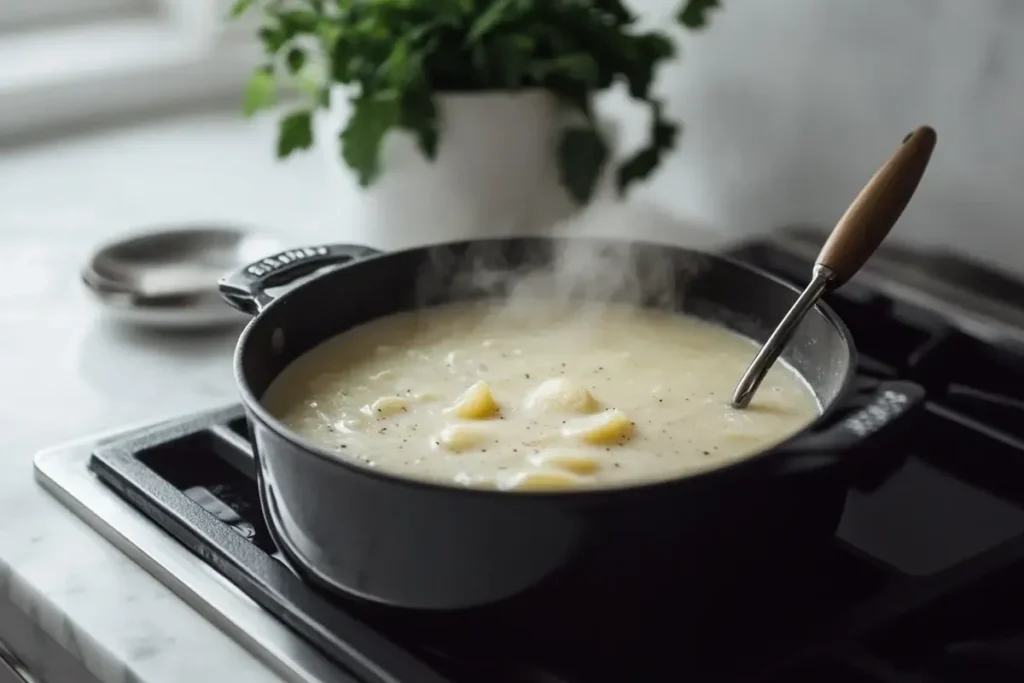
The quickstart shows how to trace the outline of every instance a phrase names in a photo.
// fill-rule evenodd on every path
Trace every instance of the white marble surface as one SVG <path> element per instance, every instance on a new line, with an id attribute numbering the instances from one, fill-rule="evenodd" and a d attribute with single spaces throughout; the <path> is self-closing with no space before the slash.
<path id="1" fill-rule="evenodd" d="M 83 656 L 85 668 L 102 681 L 278 681 L 277 677 L 49 497 L 32 480 L 32 455 L 40 448 L 97 431 L 192 410 L 233 397 L 230 359 L 235 330 L 201 337 L 137 333 L 104 322 L 76 280 L 79 265 L 97 243 L 128 230 L 183 220 L 210 219 L 276 228 L 297 243 L 322 230 L 327 213 L 320 172 L 313 158 L 279 167 L 271 163 L 269 130 L 242 125 L 227 115 L 166 124 L 0 155 L 0 250 L 5 264 L 0 295 L 0 372 L 5 390 L 0 395 L 0 453 L 4 469 L 0 490 L 0 610 L 16 610 L 34 630 L 11 639 L 23 643 L 19 654 L 33 673 L 57 683 L 78 683 L 75 678 L 57 678 L 48 639 L 64 642 Z"/>
<path id="2" fill-rule="evenodd" d="M 234 397 L 230 358 L 237 330 L 201 336 L 133 331 L 105 322 L 76 279 L 79 266 L 97 244 L 129 230 L 195 220 L 224 221 L 264 228 L 295 244 L 350 237 L 356 229 L 344 215 L 344 204 L 328 189 L 320 155 L 309 155 L 279 166 L 271 158 L 272 135 L 267 120 L 247 125 L 226 114 L 196 117 L 0 155 L 0 250 L 4 264 L 0 301 L 0 373 L 6 389 L 0 393 L 0 456 L 4 469 L 0 489 L 0 613 L 13 610 L 34 628 L 19 653 L 35 674 L 53 683 L 69 680 L 54 669 L 46 638 L 65 644 L 99 681 L 165 683 L 237 680 L 258 683 L 278 678 L 52 499 L 32 479 L 32 456 L 37 450 L 91 433 L 195 410 Z M 600 230 L 667 239 L 681 236 L 675 224 L 652 214 L 604 210 L 593 224 Z M 711 244 L 721 236 L 700 233 Z"/>

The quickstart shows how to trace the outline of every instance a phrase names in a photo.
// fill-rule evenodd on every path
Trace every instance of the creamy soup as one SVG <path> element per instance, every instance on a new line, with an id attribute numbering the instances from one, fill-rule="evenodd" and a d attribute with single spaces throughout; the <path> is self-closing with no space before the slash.
<path id="1" fill-rule="evenodd" d="M 668 479 L 729 463 L 780 442 L 815 419 L 820 409 L 811 391 L 790 367 L 777 362 L 748 409 L 735 411 L 728 404 L 734 386 L 757 349 L 752 342 L 728 330 L 694 318 L 624 306 L 603 305 L 571 310 L 537 302 L 512 308 L 483 304 L 456 304 L 387 316 L 332 338 L 298 358 L 277 377 L 261 399 L 266 408 L 294 432 L 348 460 L 395 475 L 470 487 L 526 490 L 601 487 Z"/>

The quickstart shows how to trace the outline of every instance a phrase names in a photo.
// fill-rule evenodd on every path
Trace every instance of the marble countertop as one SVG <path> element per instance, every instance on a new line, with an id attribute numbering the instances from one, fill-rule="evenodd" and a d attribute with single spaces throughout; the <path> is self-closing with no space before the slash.
<path id="1" fill-rule="evenodd" d="M 235 393 L 229 362 L 238 329 L 199 335 L 146 332 L 120 327 L 102 317 L 77 280 L 79 267 L 97 244 L 128 231 L 184 223 L 207 222 L 241 224 L 277 234 L 294 245 L 345 237 L 339 206 L 323 167 L 328 159 L 312 154 L 279 165 L 273 159 L 271 122 L 242 123 L 232 115 L 210 114 L 4 152 L 0 157 L 0 249 L 4 263 L 0 302 L 0 373 L 6 388 L 0 395 L 0 455 L 6 469 L 0 487 L 0 613 L 13 610 L 33 626 L 19 655 L 37 679 L 57 683 L 67 680 L 53 671 L 49 640 L 59 643 L 99 681 L 161 683 L 242 680 L 252 683 L 278 681 L 278 677 L 49 496 L 32 479 L 32 457 L 38 450 L 94 433 L 231 401 Z M 621 215 L 607 222 L 621 225 Z"/>
<path id="2" fill-rule="evenodd" d="M 196 336 L 144 332 L 120 327 L 103 319 L 77 280 L 80 266 L 97 244 L 128 231 L 198 221 L 239 224 L 281 233 L 298 244 L 325 234 L 330 212 L 319 160 L 314 154 L 280 166 L 272 161 L 272 132 L 266 123 L 243 124 L 231 116 L 209 115 L 6 152 L 0 158 L 0 252 L 5 257 L 0 295 L 0 372 L 6 389 L 0 394 L 0 454 L 6 471 L 0 482 L 0 610 L 19 610 L 38 631 L 25 639 L 29 650 L 16 652 L 36 678 L 57 683 L 67 680 L 52 672 L 45 642 L 59 642 L 100 681 L 279 681 L 275 675 L 45 493 L 32 479 L 32 457 L 41 448 L 132 423 L 155 420 L 233 399 L 230 359 L 237 329 Z"/>

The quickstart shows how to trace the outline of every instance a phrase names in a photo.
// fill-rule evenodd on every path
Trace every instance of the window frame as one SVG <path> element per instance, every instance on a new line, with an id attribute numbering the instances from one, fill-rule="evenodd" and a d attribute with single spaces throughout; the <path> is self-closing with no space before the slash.
<path id="1" fill-rule="evenodd" d="M 43 27 L 56 24 L 62 25 L 111 17 L 131 15 L 152 15 L 159 11 L 161 0 L 3 0 L 0 4 L 0 34 Z"/>
<path id="2" fill-rule="evenodd" d="M 65 129 L 110 119 L 158 111 L 241 94 L 248 74 L 259 61 L 259 46 L 255 36 L 254 22 L 246 18 L 230 24 L 225 21 L 231 0 L 59 0 L 68 8 L 78 7 L 78 13 L 64 15 L 65 21 L 48 21 L 41 25 L 22 24 L 16 31 L 0 29 L 0 143 L 52 129 Z M 6 0 L 21 5 L 42 0 Z"/>

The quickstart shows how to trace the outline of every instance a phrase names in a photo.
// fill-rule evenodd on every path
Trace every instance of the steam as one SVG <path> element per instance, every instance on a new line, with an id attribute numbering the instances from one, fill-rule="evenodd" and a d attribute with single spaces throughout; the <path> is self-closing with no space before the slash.
<path id="1" fill-rule="evenodd" d="M 463 245 L 443 245 L 432 248 L 429 262 L 419 274 L 417 282 L 418 306 L 429 306 L 451 301 L 484 299 L 501 302 L 496 312 L 522 315 L 541 304 L 549 311 L 553 305 L 570 315 L 582 315 L 608 304 L 624 304 L 637 307 L 678 310 L 683 306 L 687 285 L 706 266 L 702 258 L 688 258 L 675 251 L 649 244 L 598 238 L 570 238 L 564 239 L 483 240 Z"/>

